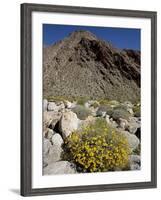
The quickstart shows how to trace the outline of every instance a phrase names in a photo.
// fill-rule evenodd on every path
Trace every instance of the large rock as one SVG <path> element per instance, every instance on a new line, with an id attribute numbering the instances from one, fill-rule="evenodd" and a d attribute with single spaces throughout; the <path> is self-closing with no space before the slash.
<path id="1" fill-rule="evenodd" d="M 48 164 L 48 163 L 47 159 L 46 159 L 49 153 L 50 149 L 52 146 L 49 140 L 45 138 L 43 140 L 43 167 L 47 166 Z"/>
<path id="2" fill-rule="evenodd" d="M 54 145 L 51 147 L 50 146 L 49 152 L 44 158 L 44 162 L 47 163 L 48 166 L 50 164 L 61 160 L 61 157 L 63 150 L 61 147 L 62 146 Z"/>
<path id="3" fill-rule="evenodd" d="M 137 148 L 140 143 L 140 141 L 135 135 L 131 134 L 127 131 L 121 131 L 122 134 L 127 138 L 129 145 L 130 149 L 133 150 Z"/>
<path id="4" fill-rule="evenodd" d="M 76 171 L 74 165 L 67 161 L 58 161 L 60 162 L 56 162 L 49 165 L 43 169 L 43 174 L 45 175 L 60 174 L 72 174 L 76 173 Z"/>
<path id="5" fill-rule="evenodd" d="M 45 138 L 43 140 L 43 155 L 47 155 L 49 152 L 51 146 L 52 146 L 49 140 Z"/>
<path id="6" fill-rule="evenodd" d="M 58 108 L 56 104 L 54 103 L 56 102 L 48 102 L 48 109 L 47 107 L 48 111 L 58 111 Z"/>
<path id="7" fill-rule="evenodd" d="M 121 128 L 125 130 L 128 126 L 128 121 L 125 119 L 119 118 L 118 123 L 120 128 Z"/>
<path id="8" fill-rule="evenodd" d="M 43 111 L 47 111 L 48 103 L 47 99 L 44 99 L 43 102 Z"/>
<path id="9" fill-rule="evenodd" d="M 141 159 L 139 155 L 130 155 L 129 161 L 130 165 L 130 169 L 133 170 L 140 170 Z"/>
<path id="10" fill-rule="evenodd" d="M 71 102 L 66 100 L 65 102 L 64 100 L 64 104 L 65 108 L 69 109 L 72 108 L 72 103 Z"/>
<path id="11" fill-rule="evenodd" d="M 129 120 L 127 127 L 127 129 L 130 133 L 134 134 L 137 132 L 137 128 L 138 130 L 141 126 L 141 124 L 140 120 L 135 117 L 131 117 Z"/>
<path id="12" fill-rule="evenodd" d="M 53 130 L 56 124 L 60 119 L 62 114 L 59 112 L 50 111 L 50 112 L 45 111 L 43 114 L 43 124 L 44 130 L 50 126 L 51 126 L 51 127 Z"/>
<path id="13" fill-rule="evenodd" d="M 63 138 L 65 138 L 71 134 L 72 132 L 78 128 L 79 119 L 78 119 L 76 114 L 71 111 L 70 111 L 63 113 L 63 114 L 60 120 L 59 125 L 60 131 L 62 134 Z"/>
<path id="14" fill-rule="evenodd" d="M 56 133 L 55 133 L 52 138 L 52 142 L 53 146 L 60 146 L 60 148 L 63 143 L 63 140 L 60 134 Z"/>
<path id="15" fill-rule="evenodd" d="M 43 133 L 44 133 L 44 137 L 48 139 L 48 141 L 49 139 L 50 141 L 53 136 L 54 135 L 54 131 L 52 129 L 48 128 L 46 128 Z"/>
<path id="16" fill-rule="evenodd" d="M 52 164 L 50 163 L 56 162 L 61 160 L 61 155 L 63 151 L 62 147 L 63 141 L 62 137 L 58 134 L 56 134 L 58 133 L 54 134 L 51 140 L 52 144 L 49 149 L 47 154 L 45 154 L 44 158 L 44 162 L 48 164 L 46 165 Z"/>

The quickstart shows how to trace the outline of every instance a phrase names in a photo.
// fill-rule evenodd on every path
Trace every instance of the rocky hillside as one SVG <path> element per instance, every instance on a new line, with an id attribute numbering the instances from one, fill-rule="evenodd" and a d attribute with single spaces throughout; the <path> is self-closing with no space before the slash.
<path id="1" fill-rule="evenodd" d="M 133 102 L 137 101 L 140 97 L 140 51 L 128 50 L 129 49 L 120 50 L 115 48 L 109 43 L 99 39 L 94 35 L 87 31 L 77 31 L 72 33 L 65 39 L 55 44 L 50 46 L 43 49 L 43 87 L 44 97 L 53 96 L 85 96 L 97 99 L 98 98 L 104 98 L 121 101 L 129 100 L 129 101 Z"/>

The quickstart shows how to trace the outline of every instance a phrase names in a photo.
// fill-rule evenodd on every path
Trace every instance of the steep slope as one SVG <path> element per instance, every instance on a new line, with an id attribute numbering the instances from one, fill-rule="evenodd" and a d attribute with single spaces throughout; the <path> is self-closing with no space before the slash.
<path id="1" fill-rule="evenodd" d="M 43 88 L 44 96 L 88 96 L 92 98 L 105 98 L 118 100 L 120 101 L 129 100 L 133 102 L 140 98 L 140 52 L 132 50 L 120 50 L 115 48 L 110 44 L 104 41 L 100 40 L 94 35 L 87 31 L 76 31 L 71 34 L 63 40 L 49 47 L 43 48 Z"/>

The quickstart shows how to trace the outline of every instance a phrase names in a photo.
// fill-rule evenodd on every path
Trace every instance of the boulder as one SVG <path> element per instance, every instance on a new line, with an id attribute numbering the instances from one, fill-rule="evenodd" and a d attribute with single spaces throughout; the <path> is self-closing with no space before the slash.
<path id="1" fill-rule="evenodd" d="M 72 174 L 76 173 L 76 170 L 74 165 L 67 161 L 60 161 L 53 163 L 49 165 L 43 169 L 43 174 L 45 175 L 60 174 Z"/>
<path id="2" fill-rule="evenodd" d="M 118 123 L 119 127 L 125 130 L 128 126 L 128 121 L 126 119 L 120 118 L 119 117 Z"/>
<path id="3" fill-rule="evenodd" d="M 135 135 L 131 134 L 127 131 L 121 131 L 122 134 L 127 138 L 129 145 L 129 146 L 131 150 L 131 151 L 137 148 L 140 143 L 140 141 Z"/>
<path id="4" fill-rule="evenodd" d="M 52 146 L 49 140 L 45 138 L 43 140 L 43 155 L 47 155 L 49 152 L 51 146 Z"/>
<path id="5" fill-rule="evenodd" d="M 65 108 L 69 109 L 72 108 L 72 103 L 66 100 L 65 102 L 64 100 L 64 104 Z"/>
<path id="6" fill-rule="evenodd" d="M 51 129 L 54 129 L 55 125 L 60 119 L 62 114 L 58 112 L 51 111 L 49 112 L 45 111 L 43 114 L 43 124 L 44 130 L 50 126 L 51 126 Z"/>
<path id="7" fill-rule="evenodd" d="M 64 139 L 68 136 L 75 130 L 78 128 L 79 119 L 78 119 L 76 114 L 71 111 L 67 111 L 69 112 L 65 112 L 63 113 L 59 123 L 60 132 L 61 132 Z"/>
<path id="8" fill-rule="evenodd" d="M 52 138 L 51 141 L 52 144 L 49 149 L 47 154 L 45 154 L 44 158 L 44 162 L 48 164 L 49 165 L 51 163 L 56 162 L 61 160 L 61 155 L 63 151 L 62 147 L 63 141 L 62 136 L 61 138 L 60 134 L 55 133 Z"/>
<path id="9" fill-rule="evenodd" d="M 56 133 L 52 136 L 51 142 L 52 141 L 53 146 L 60 146 L 60 148 L 63 143 L 63 140 L 60 134 Z"/>
<path id="10" fill-rule="evenodd" d="M 48 102 L 48 111 L 58 111 L 58 108 L 56 104 L 54 103 L 56 102 Z"/>
<path id="11" fill-rule="evenodd" d="M 44 99 L 43 102 L 43 111 L 47 111 L 48 103 L 47 99 Z"/>
<path id="12" fill-rule="evenodd" d="M 58 108 L 58 111 L 61 111 L 65 109 L 65 106 L 63 102 L 58 106 L 57 110 Z"/>
<path id="13" fill-rule="evenodd" d="M 110 123 L 111 127 L 116 128 L 118 127 L 118 123 L 117 125 L 116 121 L 114 121 L 111 117 L 110 119 Z"/>
<path id="14" fill-rule="evenodd" d="M 135 117 L 131 117 L 129 120 L 128 124 L 127 129 L 130 133 L 134 134 L 137 132 L 137 128 L 138 130 L 141 126 L 141 122 Z"/>
<path id="15" fill-rule="evenodd" d="M 43 140 L 43 167 L 47 166 L 48 164 L 48 162 L 46 158 L 48 156 L 51 145 L 52 146 L 49 140 L 45 138 Z"/>
<path id="16" fill-rule="evenodd" d="M 133 170 L 140 170 L 141 159 L 139 155 L 130 155 L 129 161 L 130 165 L 130 169 Z"/>
<path id="17" fill-rule="evenodd" d="M 48 139 L 49 140 L 51 140 L 52 136 L 53 138 L 54 132 L 52 129 L 48 128 L 47 128 L 44 133 L 44 137 Z"/>
<path id="18" fill-rule="evenodd" d="M 48 164 L 49 165 L 51 163 L 56 162 L 61 160 L 61 156 L 63 151 L 62 147 L 57 145 L 52 145 L 54 146 L 51 146 L 48 153 L 44 158 L 44 162 Z"/>
<path id="19" fill-rule="evenodd" d="M 107 115 L 105 117 L 106 122 L 109 124 L 110 124 L 110 117 L 111 116 Z"/>

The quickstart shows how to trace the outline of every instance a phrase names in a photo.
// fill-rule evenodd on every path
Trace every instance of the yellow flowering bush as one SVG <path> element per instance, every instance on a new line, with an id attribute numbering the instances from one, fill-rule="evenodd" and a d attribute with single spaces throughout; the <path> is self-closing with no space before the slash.
<path id="1" fill-rule="evenodd" d="M 120 133 L 116 132 L 116 130 L 108 126 L 105 120 L 100 119 L 96 120 L 95 124 L 92 124 L 86 127 L 82 128 L 80 132 L 76 131 L 66 138 L 64 145 L 64 153 L 63 157 L 68 160 L 76 164 L 77 168 L 82 172 L 102 172 L 126 169 L 128 165 L 129 155 L 130 154 L 129 145 L 127 139 Z"/>

